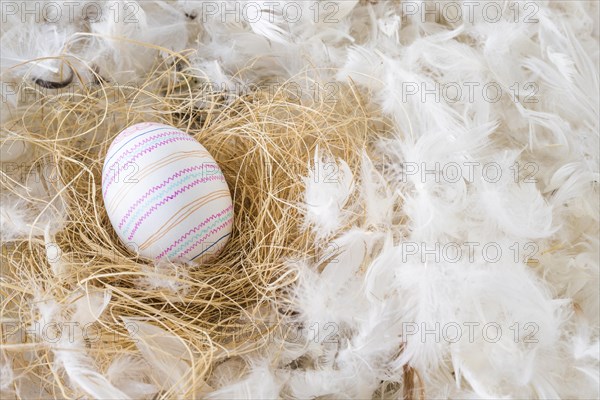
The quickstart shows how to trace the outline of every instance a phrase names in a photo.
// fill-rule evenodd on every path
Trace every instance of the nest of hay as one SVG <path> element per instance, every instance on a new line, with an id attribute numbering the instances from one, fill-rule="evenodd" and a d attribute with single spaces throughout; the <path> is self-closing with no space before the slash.
<path id="1" fill-rule="evenodd" d="M 210 386 L 210 373 L 216 362 L 260 346 L 270 331 L 277 328 L 277 315 L 294 309 L 284 294 L 296 278 L 286 267 L 286 260 L 314 257 L 316 243 L 302 224 L 303 177 L 307 176 L 316 148 L 345 160 L 354 171 L 372 133 L 374 121 L 350 86 L 342 89 L 335 103 L 321 99 L 301 99 L 285 90 L 255 90 L 239 96 L 226 95 L 202 84 L 202 75 L 188 65 L 184 54 L 170 54 L 141 84 L 124 86 L 110 83 L 98 76 L 94 85 L 72 85 L 68 91 L 44 90 L 32 82 L 25 89 L 33 92 L 36 101 L 3 127 L 2 143 L 21 141 L 29 148 L 24 162 L 18 164 L 19 177 L 3 172 L 3 200 L 17 202 L 23 210 L 40 214 L 26 234 L 3 241 L 1 282 L 3 322 L 17 323 L 17 329 L 3 327 L 2 356 L 21 376 L 13 381 L 15 391 L 24 395 L 24 385 L 37 385 L 39 397 L 85 397 L 68 368 L 56 368 L 56 359 L 63 356 L 64 342 L 51 341 L 45 336 L 32 334 L 32 325 L 48 323 L 48 314 L 65 322 L 91 307 L 100 298 L 107 302 L 101 314 L 93 317 L 94 340 L 70 341 L 69 351 L 86 353 L 87 360 L 101 374 L 105 374 L 117 357 L 141 357 L 134 334 L 125 321 L 145 321 L 179 338 L 189 353 L 191 369 L 178 384 L 160 388 L 155 398 L 194 397 Z M 235 215 L 233 235 L 219 257 L 207 264 L 191 266 L 170 264 L 156 265 L 131 253 L 118 239 L 105 212 L 101 191 L 101 170 L 106 152 L 113 138 L 127 126 L 146 120 L 174 125 L 198 139 L 220 164 L 234 199 Z M 74 71 L 86 67 L 64 59 Z M 61 335 L 60 328 L 54 326 L 51 336 Z M 269 324 L 256 322 L 269 315 Z M 43 216 L 52 215 L 42 227 Z"/>

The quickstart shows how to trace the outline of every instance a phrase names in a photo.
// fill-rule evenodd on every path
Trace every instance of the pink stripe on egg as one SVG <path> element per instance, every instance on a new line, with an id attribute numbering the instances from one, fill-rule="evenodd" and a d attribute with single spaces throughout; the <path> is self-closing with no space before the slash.
<path id="1" fill-rule="evenodd" d="M 130 126 L 121 132 L 112 142 L 111 147 L 122 142 L 122 141 L 131 137 L 132 135 L 141 131 L 145 131 L 152 127 L 160 128 L 173 129 L 173 127 L 164 124 L 152 122 L 143 122 L 145 123 L 140 123 Z"/>
<path id="2" fill-rule="evenodd" d="M 119 223 L 119 228 L 122 228 L 123 225 L 137 207 L 149 196 L 153 193 L 160 189 L 164 187 L 172 181 L 186 173 L 201 170 L 205 167 L 205 164 L 200 165 L 186 168 L 177 172 L 159 185 L 155 186 L 150 189 L 130 207 Z M 215 175 L 213 176 L 218 176 L 221 178 L 223 178 L 221 174 Z M 211 164 L 209 165 L 215 166 L 215 164 Z"/>
<path id="3" fill-rule="evenodd" d="M 201 238 L 195 243 L 183 252 L 179 254 L 176 258 L 180 258 L 184 256 L 190 252 L 196 247 L 200 244 L 204 242 L 204 240 L 211 236 L 212 235 L 217 233 L 222 229 L 231 224 L 232 224 L 232 219 L 228 219 L 228 220 L 216 228 L 212 230 Z"/>
<path id="4" fill-rule="evenodd" d="M 129 159 L 125 165 L 129 164 L 133 162 L 138 158 L 147 153 L 149 153 L 158 148 L 167 144 L 172 143 L 179 141 L 195 141 L 195 139 L 191 137 L 174 137 L 158 143 L 149 147 L 138 153 L 130 160 Z M 115 178 L 119 174 L 112 174 L 110 178 L 104 191 L 106 196 L 109 188 L 114 182 Z M 117 164 L 117 169 L 120 170 L 119 166 Z"/>
<path id="5" fill-rule="evenodd" d="M 180 194 L 184 192 L 188 189 L 200 183 L 217 180 L 223 180 L 222 176 L 210 176 L 212 177 L 202 178 L 197 180 L 177 190 L 171 195 L 167 196 L 162 200 L 158 203 L 154 205 L 136 222 L 132 231 L 128 237 L 129 240 L 131 240 L 142 223 L 146 219 L 152 214 L 161 206 L 165 204 L 169 201 L 175 198 Z"/>
<path id="6" fill-rule="evenodd" d="M 154 134 L 144 139 L 136 144 L 132 147 L 127 150 L 122 154 L 119 157 L 115 162 L 110 165 L 109 170 L 123 158 L 148 142 L 158 138 L 176 135 L 180 134 L 180 132 L 172 130 L 165 132 Z M 116 144 L 114 142 L 109 149 L 109 153 L 111 148 Z M 160 130 L 160 128 L 152 131 L 146 132 L 149 133 L 158 130 Z M 127 137 L 123 139 L 129 139 Z M 142 134 L 138 136 L 143 136 Z M 108 159 L 112 158 L 112 156 Z"/>
<path id="7" fill-rule="evenodd" d="M 200 230 L 206 225 L 213 220 L 222 216 L 233 209 L 232 205 L 215 214 L 213 214 L 198 225 L 184 234 L 171 245 L 156 257 L 157 260 L 163 257 L 167 254 L 178 245 L 182 243 L 187 237 Z"/>

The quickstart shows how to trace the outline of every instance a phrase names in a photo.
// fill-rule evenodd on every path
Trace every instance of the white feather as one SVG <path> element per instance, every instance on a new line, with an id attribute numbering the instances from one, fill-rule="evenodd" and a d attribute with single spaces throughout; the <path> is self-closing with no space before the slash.
<path id="1" fill-rule="evenodd" d="M 335 161 L 332 157 L 320 153 L 317 148 L 314 157 L 314 162 L 309 168 L 309 174 L 304 180 L 306 187 L 304 200 L 306 209 L 305 218 L 305 226 L 311 226 L 318 238 L 327 237 L 336 231 L 349 214 L 342 210 L 354 188 L 353 176 L 347 163 L 343 160 Z"/>
<path id="2" fill-rule="evenodd" d="M 146 382 L 148 374 L 148 365 L 140 359 L 128 356 L 119 356 L 110 365 L 106 372 L 107 379 L 116 387 L 132 398 L 146 398 L 151 396 L 158 392 L 158 388 L 156 386 Z"/>
<path id="3" fill-rule="evenodd" d="M 234 398 L 257 399 L 264 399 L 279 398 L 282 385 L 282 379 L 278 376 L 277 371 L 273 371 L 268 361 L 264 360 L 255 360 L 249 373 L 239 377 L 228 385 L 216 390 L 205 396 L 206 399 L 230 399 Z"/>
<path id="4" fill-rule="evenodd" d="M 178 399 L 189 395 L 190 391 L 195 392 L 199 396 L 211 389 L 206 383 L 194 377 L 192 368 L 196 356 L 186 343 L 179 337 L 157 326 L 133 317 L 121 317 L 124 323 L 142 356 L 151 369 L 149 375 L 152 379 L 154 385 L 162 390 L 172 390 Z"/>

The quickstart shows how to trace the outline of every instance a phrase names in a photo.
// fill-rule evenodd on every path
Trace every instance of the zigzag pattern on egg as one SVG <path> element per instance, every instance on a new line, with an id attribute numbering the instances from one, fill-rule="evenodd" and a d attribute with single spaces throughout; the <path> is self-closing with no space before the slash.
<path id="1" fill-rule="evenodd" d="M 174 250 L 173 249 L 189 236 L 197 232 L 207 224 L 216 218 L 218 218 L 217 221 L 207 228 L 202 230 L 197 234 L 204 235 L 207 229 L 211 228 L 217 223 L 221 222 L 225 220 L 232 221 L 233 211 L 233 206 L 230 206 L 216 214 L 213 214 L 197 226 L 187 232 L 178 239 L 170 246 L 157 256 L 156 258 L 159 259 L 163 258 L 167 253 L 172 256 L 179 252 L 189 244 L 197 239 L 196 235 L 178 248 Z"/>
<path id="2" fill-rule="evenodd" d="M 149 208 L 144 213 L 140 218 L 136 220 L 132 231 L 131 232 L 130 236 L 133 236 L 137 230 L 145 220 L 161 207 L 170 201 L 176 198 L 187 190 L 197 185 L 198 184 L 216 180 L 222 180 L 222 178 L 216 177 L 206 177 L 208 178 L 197 179 L 191 183 L 180 187 L 171 194 L 166 196 L 160 201 Z M 125 228 L 125 231 L 129 231 L 130 226 L 134 219 L 132 219 Z M 124 223 L 128 216 L 122 218 L 123 223 Z M 119 227 L 120 229 L 122 225 L 120 222 Z"/>
<path id="3" fill-rule="evenodd" d="M 108 190 L 118 177 L 120 172 L 128 168 L 126 166 L 132 165 L 139 157 L 143 157 L 144 155 L 153 151 L 161 147 L 170 143 L 174 143 L 180 141 L 185 141 L 190 142 L 194 140 L 192 139 L 179 136 L 172 138 L 156 143 L 138 153 L 125 163 L 123 164 L 123 168 L 119 168 L 118 163 L 116 173 L 112 175 L 110 179 L 107 181 L 105 190 Z"/>
<path id="4" fill-rule="evenodd" d="M 130 127 L 117 136 L 107 153 L 103 171 L 103 196 L 109 218 L 121 240 L 137 250 L 140 255 L 158 260 L 186 262 L 194 260 L 203 255 L 207 255 L 207 260 L 218 253 L 216 243 L 225 244 L 224 240 L 231 235 L 233 216 L 232 200 L 224 176 L 213 158 L 196 140 L 183 132 L 169 126 L 147 123 Z M 133 171 L 126 179 L 118 179 L 119 172 L 132 167 Z M 109 174 L 116 164 L 117 173 Z M 196 157 L 186 157 L 191 150 Z M 120 161 L 129 168 L 120 168 Z M 155 133 L 166 128 L 167 132 Z M 199 229 L 203 230 L 188 238 Z M 197 219 L 203 220 L 198 226 Z M 174 136 L 164 140 L 160 140 L 169 136 Z"/>
<path id="5" fill-rule="evenodd" d="M 130 207 L 128 211 L 118 224 L 121 229 L 123 225 L 137 207 L 144 203 L 148 196 L 149 196 L 158 190 L 163 188 L 172 180 L 185 174 L 184 178 L 178 182 L 174 182 L 168 187 L 163 190 L 150 200 L 150 202 L 155 201 L 157 197 L 161 197 L 174 188 L 191 179 L 197 178 L 199 176 L 203 176 L 203 172 L 194 174 L 187 174 L 188 172 L 197 171 L 198 169 L 203 170 L 205 166 L 194 166 L 196 167 L 187 168 L 178 172 L 159 185 L 153 187 L 147 192 Z M 205 182 L 208 179 L 212 178 L 221 179 L 225 178 L 221 175 L 219 176 L 212 176 L 204 179 L 198 179 L 187 185 L 175 192 L 177 194 L 181 189 L 193 187 L 189 185 Z"/>

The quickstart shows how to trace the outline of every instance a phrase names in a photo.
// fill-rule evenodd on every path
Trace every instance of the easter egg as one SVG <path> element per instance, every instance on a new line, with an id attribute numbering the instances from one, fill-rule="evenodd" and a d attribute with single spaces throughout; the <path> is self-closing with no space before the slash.
<path id="1" fill-rule="evenodd" d="M 167 260 L 176 262 L 207 261 L 217 255 L 232 234 L 233 208 L 231 194 L 222 172 L 214 159 L 196 139 L 176 128 L 158 123 L 140 123 L 127 128 L 115 138 L 108 150 L 102 172 L 102 192 L 107 214 L 117 234 L 124 244 L 140 255 L 159 261 Z"/>

